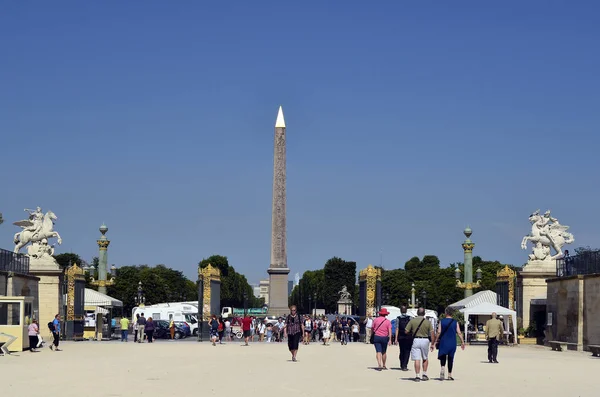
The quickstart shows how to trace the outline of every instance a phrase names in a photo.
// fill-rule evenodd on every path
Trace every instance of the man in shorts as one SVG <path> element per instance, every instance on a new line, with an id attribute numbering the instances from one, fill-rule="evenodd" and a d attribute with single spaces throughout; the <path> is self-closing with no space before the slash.
<path id="1" fill-rule="evenodd" d="M 248 316 L 247 316 L 242 319 L 242 327 L 243 335 L 245 342 L 244 346 L 248 346 L 248 343 L 249 339 L 252 335 L 252 325 L 253 321 L 252 317 Z"/>
<path id="2" fill-rule="evenodd" d="M 417 317 L 410 320 L 405 330 L 407 335 L 413 336 L 413 341 L 411 351 L 411 357 L 414 362 L 415 373 L 416 375 L 415 380 L 416 382 L 429 380 L 427 375 L 428 363 L 428 355 L 430 348 L 430 342 L 432 342 L 431 349 L 432 351 L 435 341 L 435 335 L 431 323 L 425 317 L 425 309 L 421 307 L 417 312 Z M 421 379 L 421 360 L 423 363 L 423 375 Z"/>

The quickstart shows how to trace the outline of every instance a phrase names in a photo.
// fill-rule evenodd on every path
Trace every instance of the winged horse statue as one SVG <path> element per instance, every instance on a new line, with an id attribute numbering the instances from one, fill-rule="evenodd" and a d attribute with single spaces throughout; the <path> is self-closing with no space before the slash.
<path id="1" fill-rule="evenodd" d="M 529 216 L 529 220 L 532 225 L 532 229 L 531 233 L 523 238 L 521 245 L 521 249 L 526 249 L 528 240 L 534 244 L 533 253 L 529 256 L 531 260 L 547 260 L 552 261 L 563 257 L 562 247 L 566 244 L 574 243 L 574 236 L 568 230 L 570 226 L 561 225 L 557 219 L 551 216 L 549 210 L 542 216 L 539 209 Z M 550 248 L 552 248 L 556 251 L 556 255 L 551 255 Z"/>
<path id="2" fill-rule="evenodd" d="M 39 206 L 35 212 L 30 212 L 30 219 L 12 223 L 24 229 L 14 235 L 14 241 L 15 245 L 14 253 L 18 253 L 20 249 L 29 243 L 34 243 L 41 242 L 42 240 L 56 237 L 59 245 L 63 242 L 58 232 L 53 230 L 54 225 L 54 221 L 58 219 L 56 215 L 51 211 L 47 211 L 44 215 Z"/>

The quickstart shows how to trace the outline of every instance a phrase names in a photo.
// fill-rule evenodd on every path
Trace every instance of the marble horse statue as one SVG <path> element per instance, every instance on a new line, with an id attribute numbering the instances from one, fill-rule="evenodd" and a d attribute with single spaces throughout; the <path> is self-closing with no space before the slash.
<path id="1" fill-rule="evenodd" d="M 47 211 L 46 214 L 43 214 L 41 208 L 37 207 L 36 211 L 33 211 L 26 209 L 30 214 L 29 219 L 12 223 L 24 229 L 14 235 L 14 241 L 15 245 L 14 253 L 18 253 L 20 249 L 29 243 L 38 244 L 44 240 L 56 237 L 59 245 L 63 242 L 58 232 L 54 231 L 54 221 L 57 220 L 57 216 L 51 211 Z"/>
<path id="2" fill-rule="evenodd" d="M 529 260 L 553 261 L 563 257 L 562 247 L 566 244 L 570 244 L 574 242 L 574 236 L 568 230 L 570 226 L 561 225 L 557 218 L 551 216 L 549 210 L 542 216 L 539 209 L 529 216 L 529 220 L 532 225 L 531 233 L 523 238 L 521 245 L 521 249 L 527 249 L 527 242 L 534 243 L 533 253 L 529 255 Z M 552 256 L 550 248 L 554 249 L 556 254 Z"/>

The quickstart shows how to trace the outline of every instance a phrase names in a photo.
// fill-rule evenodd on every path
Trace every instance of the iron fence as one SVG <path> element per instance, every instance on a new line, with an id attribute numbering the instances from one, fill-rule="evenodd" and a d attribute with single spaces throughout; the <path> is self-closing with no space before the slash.
<path id="1" fill-rule="evenodd" d="M 600 250 L 598 251 L 587 251 L 580 254 L 563 258 L 557 260 L 557 277 L 565 277 L 577 275 L 583 275 L 596 274 L 600 273 Z"/>
<path id="2" fill-rule="evenodd" d="M 0 249 L 0 271 L 5 271 L 17 273 L 22 274 L 28 274 L 30 265 L 29 257 L 23 254 L 16 254 L 8 250 Z"/>

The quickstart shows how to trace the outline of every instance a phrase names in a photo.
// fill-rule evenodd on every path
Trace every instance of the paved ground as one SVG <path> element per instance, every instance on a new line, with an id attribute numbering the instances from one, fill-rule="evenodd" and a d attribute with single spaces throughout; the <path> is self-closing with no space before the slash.
<path id="1" fill-rule="evenodd" d="M 21 352 L 18 357 L 0 357 L 0 389 L 2 397 L 18 397 L 27 395 L 80 396 L 88 397 L 109 396 L 137 396 L 141 395 L 170 396 L 214 395 L 227 396 L 262 397 L 274 394 L 289 396 L 342 395 L 346 397 L 372 395 L 389 396 L 415 392 L 448 397 L 474 395 L 513 397 L 545 395 L 555 396 L 598 396 L 600 359 L 591 357 L 589 353 L 565 352 L 552 352 L 546 348 L 525 346 L 500 348 L 499 358 L 500 364 L 487 364 L 486 347 L 472 346 L 457 354 L 454 374 L 456 382 L 438 382 L 439 362 L 434 360 L 428 374 L 433 380 L 416 384 L 408 379 L 414 373 L 398 371 L 397 347 L 391 347 L 391 370 L 379 372 L 371 369 L 376 364 L 373 346 L 361 344 L 322 346 L 316 344 L 301 346 L 297 363 L 290 362 L 285 344 L 255 344 L 242 348 L 238 342 L 214 347 L 207 343 L 163 341 L 155 344 L 142 344 L 111 342 L 80 342 L 62 343 L 63 352 L 51 352 L 48 348 L 39 353 Z"/>

